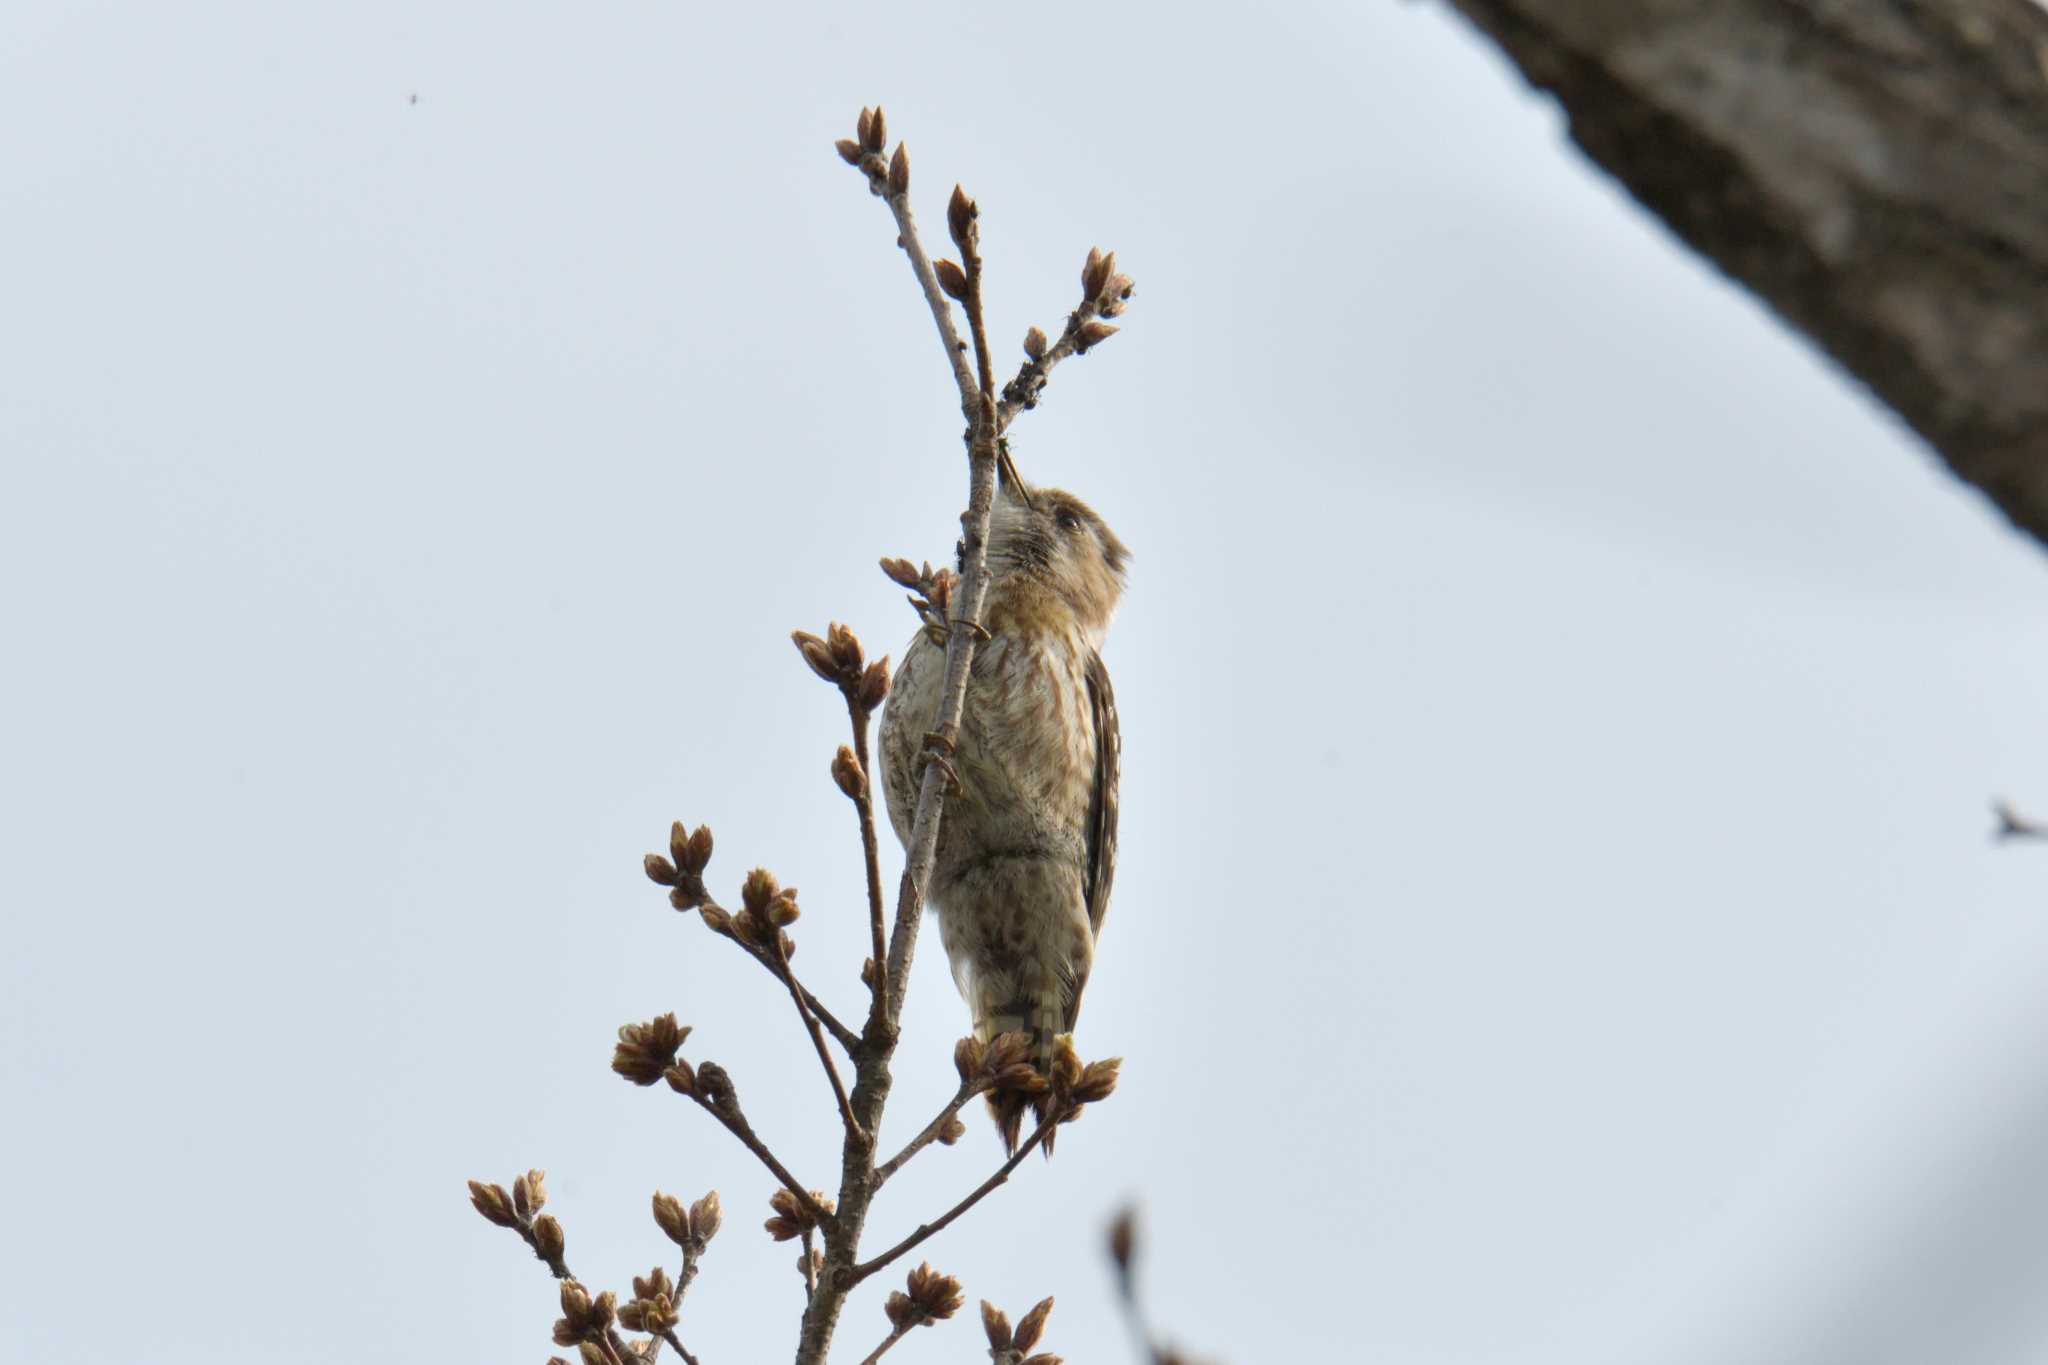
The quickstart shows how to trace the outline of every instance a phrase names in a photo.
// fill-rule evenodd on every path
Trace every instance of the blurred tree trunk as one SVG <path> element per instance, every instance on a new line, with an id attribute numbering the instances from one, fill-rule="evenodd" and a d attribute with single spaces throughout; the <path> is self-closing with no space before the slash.
<path id="1" fill-rule="evenodd" d="M 1680 235 L 1838 359 L 1923 434 L 1959 476 L 1983 489 L 2025 532 L 2048 544 L 2048 10 L 2029 0 L 1450 0 L 1566 109 L 1574 141 Z"/>

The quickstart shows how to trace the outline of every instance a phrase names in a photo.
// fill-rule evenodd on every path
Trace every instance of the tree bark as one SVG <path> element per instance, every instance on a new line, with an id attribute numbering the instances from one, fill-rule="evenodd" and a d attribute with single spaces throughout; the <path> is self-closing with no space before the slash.
<path id="1" fill-rule="evenodd" d="M 2019 528 L 2048 545 L 2048 10 L 2029 0 L 1450 0 L 1566 109 L 1574 141 L 1688 243 L 1754 292 L 1869 386 L 1932 444 L 1957 475 L 1983 490 Z"/>

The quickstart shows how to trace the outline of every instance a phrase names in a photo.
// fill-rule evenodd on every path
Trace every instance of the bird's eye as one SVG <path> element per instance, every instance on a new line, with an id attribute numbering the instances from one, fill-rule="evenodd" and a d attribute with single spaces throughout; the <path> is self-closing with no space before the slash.
<path id="1" fill-rule="evenodd" d="M 1070 509 L 1062 508 L 1056 513 L 1056 520 L 1062 531 L 1071 533 L 1080 527 L 1080 519 L 1077 513 Z"/>

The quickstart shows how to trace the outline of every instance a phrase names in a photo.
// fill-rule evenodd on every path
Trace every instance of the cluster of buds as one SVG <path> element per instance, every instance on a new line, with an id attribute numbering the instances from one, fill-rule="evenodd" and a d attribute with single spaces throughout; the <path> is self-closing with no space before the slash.
<path id="1" fill-rule="evenodd" d="M 1055 1041 L 1049 1073 L 1041 1070 L 1031 1061 L 1032 1041 L 1027 1033 L 1010 1031 L 984 1044 L 970 1037 L 956 1044 L 954 1059 L 963 1087 L 985 1092 L 1007 1150 L 1013 1151 L 1021 1133 L 1022 1116 L 1028 1107 L 1042 1120 L 1056 1114 L 1059 1125 L 1075 1121 L 1086 1106 L 1106 1099 L 1114 1092 L 1119 1078 L 1121 1057 L 1083 1063 L 1074 1049 L 1071 1035 L 1060 1035 Z M 1047 1132 L 1046 1143 L 1050 1151 L 1053 1133 Z"/>
<path id="2" fill-rule="evenodd" d="M 917 567 L 906 559 L 885 557 L 880 562 L 881 569 L 893 582 L 910 590 L 909 601 L 928 635 L 935 643 L 943 646 L 948 642 L 950 599 L 959 581 L 957 573 L 945 568 L 934 569 L 928 561 Z"/>
<path id="3" fill-rule="evenodd" d="M 742 909 L 730 918 L 730 933 L 740 942 L 752 947 L 778 947 L 784 957 L 794 955 L 795 944 L 783 930 L 800 918 L 796 887 L 783 888 L 767 869 L 757 868 L 749 873 L 742 886 Z"/>
<path id="4" fill-rule="evenodd" d="M 989 1346 L 989 1357 L 993 1365 L 1061 1365 L 1062 1357 L 1049 1353 L 1030 1354 L 1041 1338 L 1054 1301 L 1050 1296 L 1037 1304 L 1012 1328 L 1007 1316 L 986 1299 L 981 1304 L 982 1321 Z"/>
<path id="5" fill-rule="evenodd" d="M 687 1070 L 687 1063 L 679 1063 L 677 1053 L 691 1031 L 690 1026 L 680 1026 L 673 1013 L 666 1013 L 652 1020 L 624 1025 L 619 1028 L 611 1066 L 614 1071 L 636 1085 L 650 1086 L 663 1079 L 680 1065 Z"/>
<path id="6" fill-rule="evenodd" d="M 546 1202 L 544 1183 L 545 1171 L 531 1169 L 516 1178 L 509 1194 L 503 1186 L 472 1180 L 468 1182 L 472 1203 L 480 1215 L 494 1224 L 517 1231 L 540 1259 L 559 1277 L 567 1276 L 563 1264 L 565 1235 L 559 1222 L 552 1216 L 539 1212 Z"/>
<path id="7" fill-rule="evenodd" d="M 683 1251 L 686 1264 L 692 1264 L 702 1254 L 722 1224 L 722 1206 L 717 1190 L 712 1190 L 687 1207 L 675 1196 L 657 1190 L 652 1198 L 653 1217 L 663 1233 Z"/>
<path id="8" fill-rule="evenodd" d="M 895 153 L 885 166 L 881 156 L 887 144 L 885 116 L 880 106 L 870 109 L 863 106 L 858 117 L 855 139 L 841 139 L 835 145 L 837 152 L 847 163 L 860 169 L 867 175 L 874 194 L 899 197 L 907 193 L 909 180 L 907 152 L 900 142 Z"/>
<path id="9" fill-rule="evenodd" d="M 616 1296 L 608 1290 L 593 1299 L 584 1286 L 574 1279 L 563 1279 L 560 1286 L 560 1302 L 563 1316 L 553 1324 L 553 1341 L 560 1346 L 588 1345 L 597 1348 L 598 1359 L 604 1359 L 604 1344 L 616 1319 Z"/>
<path id="10" fill-rule="evenodd" d="M 1074 317 L 1081 320 L 1074 331 L 1074 349 L 1077 354 L 1085 353 L 1089 348 L 1120 330 L 1116 325 L 1103 320 L 1121 315 L 1133 291 L 1133 282 L 1129 276 L 1115 271 L 1115 252 L 1103 253 L 1098 249 L 1091 247 L 1082 272 L 1083 300 Z"/>
<path id="11" fill-rule="evenodd" d="M 693 832 L 678 820 L 672 824 L 669 856 L 653 853 L 644 854 L 643 868 L 649 879 L 657 884 L 671 888 L 669 901 L 676 910 L 685 910 L 704 907 L 707 899 L 702 877 L 713 852 L 713 838 L 708 826 L 698 826 Z"/>
<path id="12" fill-rule="evenodd" d="M 823 638 L 801 631 L 792 631 L 791 637 L 806 663 L 820 678 L 838 687 L 850 703 L 864 713 L 871 713 L 886 697 L 889 683 L 888 660 L 886 656 L 870 664 L 865 662 L 861 644 L 850 629 L 834 621 Z"/>
<path id="13" fill-rule="evenodd" d="M 885 1302 L 884 1311 L 893 1328 L 900 1334 L 918 1326 L 926 1326 L 951 1318 L 965 1304 L 959 1279 L 933 1270 L 928 1263 L 922 1263 L 908 1274 L 905 1290 L 892 1291 Z"/>
<path id="14" fill-rule="evenodd" d="M 949 233 L 967 263 L 965 268 L 946 257 L 933 261 L 934 272 L 943 291 L 957 301 L 968 303 L 980 270 L 978 226 L 979 207 L 957 184 L 949 202 L 947 214 Z"/>
<path id="15" fill-rule="evenodd" d="M 666 1270 L 658 1266 L 645 1277 L 633 1277 L 635 1297 L 619 1307 L 617 1313 L 618 1322 L 626 1328 L 660 1337 L 673 1331 L 678 1321 L 677 1303 L 680 1297 Z"/>
<path id="16" fill-rule="evenodd" d="M 789 1241 L 814 1231 L 818 1224 L 813 1212 L 788 1188 L 777 1188 L 770 1197 L 772 1216 L 764 1221 L 764 1228 L 776 1242 Z M 809 1195 L 815 1206 L 829 1214 L 835 1211 L 835 1202 L 819 1190 L 810 1190 Z"/>

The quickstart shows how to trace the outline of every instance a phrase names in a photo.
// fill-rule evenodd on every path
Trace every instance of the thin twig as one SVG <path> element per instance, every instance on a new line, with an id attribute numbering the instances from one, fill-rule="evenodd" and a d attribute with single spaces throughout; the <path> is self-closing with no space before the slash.
<path id="1" fill-rule="evenodd" d="M 996 395 L 983 299 L 984 262 L 979 250 L 978 208 L 956 184 L 953 204 L 949 206 L 949 224 L 962 255 L 966 288 L 963 303 L 967 315 L 976 361 L 979 425 L 983 430 L 1000 433 L 1001 425 L 997 418 Z M 1030 492 L 1015 467 L 1006 444 L 998 440 L 996 451 L 1000 474 L 1017 495 L 1030 505 Z"/>
<path id="2" fill-rule="evenodd" d="M 818 1021 L 806 1004 L 804 991 L 795 979 L 779 932 L 773 941 L 774 960 L 780 978 L 787 988 L 826 1073 L 844 1125 L 848 1134 L 863 1142 L 868 1141 L 865 1130 L 855 1117 L 836 1065 L 827 1047 Z"/>
<path id="3" fill-rule="evenodd" d="M 856 1284 L 887 1266 L 950 1224 L 991 1192 L 1006 1182 L 1017 1167 L 1071 1109 L 1051 1108 L 1039 1126 L 995 1173 L 933 1222 L 921 1225 L 902 1241 L 872 1260 L 856 1265 L 848 1272 L 847 1287 Z"/>
<path id="4" fill-rule="evenodd" d="M 1061 361 L 1078 352 L 1081 329 L 1097 314 L 1093 302 L 1085 302 L 1070 314 L 1060 338 L 1039 358 L 1026 361 L 1012 380 L 1003 387 L 1001 401 L 997 408 L 996 427 L 998 434 L 1005 433 L 1018 414 L 1037 405 L 1051 372 Z"/>
<path id="5" fill-rule="evenodd" d="M 876 1168 L 875 1181 L 878 1188 L 920 1151 L 934 1141 L 970 1099 L 986 1088 L 986 1082 L 979 1081 L 963 1085 L 948 1103 L 903 1150 Z"/>
<path id="6" fill-rule="evenodd" d="M 2021 839 L 2048 839 L 2048 824 L 2022 817 L 2009 802 L 2002 799 L 1993 803 L 1993 809 L 1999 823 L 1993 834 L 1994 840 L 2003 841 Z"/>
<path id="7" fill-rule="evenodd" d="M 887 1018 L 888 1013 L 885 926 L 885 914 L 873 798 L 873 770 L 870 765 L 868 735 L 870 715 L 854 694 L 848 691 L 846 698 L 856 757 L 862 773 L 868 777 L 854 799 L 858 817 L 866 875 L 872 938 L 873 972 L 871 1019 Z"/>
<path id="8" fill-rule="evenodd" d="M 862 1365 L 874 1365 L 895 1344 L 908 1334 L 915 1322 L 908 1322 L 903 1325 L 894 1327 L 888 1336 L 863 1360 Z"/>
<path id="9" fill-rule="evenodd" d="M 816 1223 L 829 1227 L 833 1224 L 834 1214 L 824 1209 L 759 1138 L 740 1109 L 736 1096 L 728 1088 L 717 1103 L 701 1094 L 702 1077 L 707 1065 L 698 1069 L 700 1089 L 691 1093 L 690 1098 L 716 1119 L 759 1159 L 791 1193 Z"/>
<path id="10" fill-rule="evenodd" d="M 604 1346 L 622 1365 L 647 1359 L 634 1351 L 615 1328 L 607 1328 Z M 552 1275 L 559 1280 L 577 1280 L 561 1256 L 550 1258 L 542 1256 Z M 688 1365 L 700 1365 L 698 1359 L 682 1345 L 674 1332 L 670 1331 L 662 1336 Z M 530 1221 L 515 1225 L 514 1229 L 540 1257 L 540 1249 Z M 685 1252 L 684 1279 L 679 1283 L 675 1302 L 679 1304 L 684 1290 L 695 1272 L 694 1257 Z"/>
<path id="11" fill-rule="evenodd" d="M 811 992 L 799 983 L 797 987 L 804 1007 L 841 1046 L 851 1060 L 856 1058 L 861 1046 L 861 1036 L 848 1028 Z M 767 950 L 739 939 L 729 928 L 721 929 L 714 928 L 714 932 L 720 933 L 780 980 L 782 975 L 774 955 Z M 716 912 L 729 927 L 734 917 L 712 897 L 704 887 L 701 878 L 692 878 L 686 883 L 680 883 L 696 896 L 698 905 Z"/>

